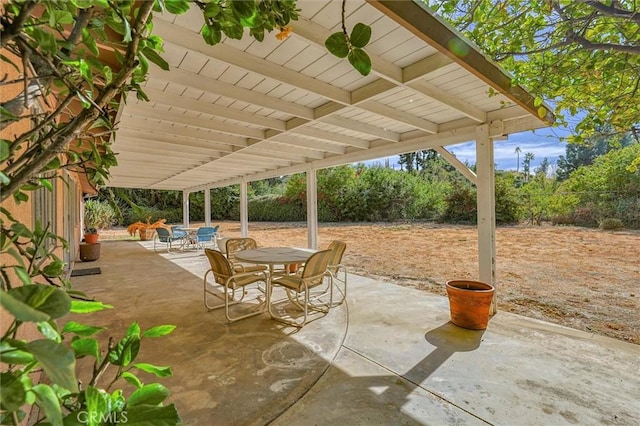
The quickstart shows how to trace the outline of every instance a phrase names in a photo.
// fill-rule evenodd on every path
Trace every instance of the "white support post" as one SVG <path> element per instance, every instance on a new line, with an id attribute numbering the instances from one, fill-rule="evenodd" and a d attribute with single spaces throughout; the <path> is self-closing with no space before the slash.
<path id="1" fill-rule="evenodd" d="M 240 184 L 240 217 L 241 233 L 241 237 L 248 237 L 248 199 L 247 182 L 243 180 Z"/>
<path id="2" fill-rule="evenodd" d="M 307 197 L 307 219 L 308 241 L 308 248 L 317 249 L 318 245 L 318 239 L 317 194 L 317 182 L 316 169 L 310 168 L 306 171 Z"/>
<path id="3" fill-rule="evenodd" d="M 205 226 L 208 226 L 207 227 L 211 226 L 211 198 L 210 196 L 211 192 L 210 188 L 205 188 L 204 191 L 204 204 Z"/>
<path id="4" fill-rule="evenodd" d="M 189 227 L 189 196 L 190 192 L 186 191 L 183 191 L 183 226 L 185 227 Z"/>
<path id="5" fill-rule="evenodd" d="M 493 140 L 489 136 L 489 126 L 485 124 L 476 128 L 477 205 L 479 272 L 480 281 L 496 286 L 495 279 L 495 268 L 496 264 L 495 253 L 496 226 L 495 209 L 495 176 Z M 495 292 L 491 313 L 496 314 Z"/>

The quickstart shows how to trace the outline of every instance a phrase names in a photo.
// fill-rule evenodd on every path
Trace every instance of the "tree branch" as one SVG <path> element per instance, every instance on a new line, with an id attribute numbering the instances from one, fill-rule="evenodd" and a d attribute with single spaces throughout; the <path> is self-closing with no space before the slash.
<path id="1" fill-rule="evenodd" d="M 19 189 L 31 176 L 38 173 L 75 138 L 79 135 L 81 131 L 103 113 L 102 108 L 108 105 L 114 97 L 121 93 L 128 80 L 134 73 L 138 65 L 136 57 L 138 53 L 140 42 L 144 36 L 144 31 L 154 5 L 152 1 L 142 2 L 138 10 L 135 23 L 132 27 L 132 41 L 128 43 L 123 67 L 109 84 L 105 87 L 96 99 L 93 108 L 85 109 L 67 124 L 60 127 L 51 137 L 52 141 L 51 145 L 31 162 L 30 167 L 25 167 L 15 175 L 0 193 L 0 201 L 6 199 Z"/>
<path id="2" fill-rule="evenodd" d="M 584 3 L 602 13 L 606 15 L 621 18 L 639 23 L 640 23 L 640 13 L 636 11 L 630 11 L 623 9 L 618 8 L 612 5 L 611 6 L 604 4 L 599 1 L 595 0 L 577 0 L 580 2 Z"/>
<path id="3" fill-rule="evenodd" d="M 591 51 L 598 50 L 603 50 L 614 51 L 623 53 L 627 53 L 635 55 L 640 55 L 640 46 L 625 45 L 608 43 L 596 43 L 589 40 L 584 37 L 571 32 L 567 35 L 567 39 L 580 44 L 584 48 Z"/>
<path id="4" fill-rule="evenodd" d="M 70 46 L 74 46 L 80 42 L 82 35 L 82 30 L 87 27 L 93 15 L 93 7 L 86 9 L 81 9 L 75 23 L 74 27 L 69 36 L 67 40 Z"/>
<path id="5" fill-rule="evenodd" d="M 14 39 L 19 35 L 26 22 L 31 16 L 33 11 L 37 5 L 37 2 L 33 1 L 28 1 L 23 4 L 19 14 L 15 18 L 12 22 L 6 22 L 4 14 L 2 18 L 1 23 L 4 29 L 0 38 L 0 46 L 4 48 Z"/>

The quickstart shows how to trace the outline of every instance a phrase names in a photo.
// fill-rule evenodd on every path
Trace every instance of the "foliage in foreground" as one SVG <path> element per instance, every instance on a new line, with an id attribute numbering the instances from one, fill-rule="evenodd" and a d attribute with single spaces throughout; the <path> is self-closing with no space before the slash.
<path id="1" fill-rule="evenodd" d="M 201 33 L 206 44 L 217 44 L 225 36 L 237 39 L 242 38 L 246 27 L 253 38 L 262 40 L 265 32 L 284 27 L 297 16 L 294 0 L 191 2 L 184 0 L 131 1 L 75 0 L 53 2 L 13 0 L 2 4 L 0 19 L 2 53 L 0 58 L 18 77 L 4 76 L 0 85 L 21 88 L 21 93 L 0 105 L 0 118 L 3 134 L 11 134 L 11 139 L 0 139 L 0 202 L 12 197 L 16 204 L 27 202 L 32 191 L 42 188 L 51 192 L 64 169 L 86 174 L 92 184 L 101 184 L 108 176 L 109 168 L 118 162 L 109 145 L 117 109 L 129 92 L 135 92 L 138 99 L 149 100 L 141 87 L 152 64 L 168 71 L 169 65 L 162 57 L 162 39 L 153 33 L 153 12 L 184 13 L 191 7 L 199 7 L 205 20 Z M 174 405 L 163 406 L 169 390 L 158 384 L 143 384 L 134 373 L 142 371 L 161 377 L 171 374 L 170 368 L 135 362 L 142 339 L 165 335 L 173 331 L 173 326 L 158 326 L 142 332 L 135 322 L 120 341 L 110 339 L 103 351 L 94 336 L 101 328 L 70 321 L 60 328 L 59 323 L 69 313 L 94 312 L 107 307 L 71 290 L 65 263 L 55 254 L 68 249 L 67 242 L 36 221 L 35 227 L 17 220 L 3 207 L 0 211 L 0 246 L 2 253 L 0 303 L 11 319 L 0 341 L 0 359 L 2 363 L 0 403 L 3 424 L 87 424 L 91 425 L 116 423 L 170 425 L 181 422 Z M 77 358 L 93 358 L 94 368 L 85 388 L 80 387 L 76 367 Z M 88 227 L 99 227 L 110 220 L 90 209 Z M 111 386 L 121 378 L 136 389 L 129 395 Z M 116 366 L 115 379 L 103 386 L 101 379 L 109 366 Z M 40 418 L 24 419 L 33 404 L 40 409 Z M 27 123 L 7 129 L 15 123 Z"/>
<path id="2" fill-rule="evenodd" d="M 108 339 L 107 347 L 101 349 L 100 342 L 95 336 L 106 329 L 71 320 L 58 324 L 69 314 L 88 314 L 112 307 L 87 298 L 82 294 L 71 290 L 69 281 L 64 278 L 64 263 L 52 253 L 52 248 L 59 244 L 66 246 L 65 241 L 37 223 L 33 232 L 17 221 L 3 207 L 2 212 L 7 226 L 2 233 L 2 251 L 12 256 L 15 262 L 11 264 L 4 264 L 0 270 L 2 289 L 0 304 L 13 318 L 0 339 L 0 359 L 2 363 L 0 405 L 3 411 L 0 423 L 17 425 L 25 419 L 28 407 L 35 404 L 40 410 L 39 418 L 30 418 L 30 424 L 73 425 L 114 424 L 125 419 L 132 424 L 155 419 L 156 424 L 178 424 L 180 420 L 174 404 L 162 405 L 170 391 L 158 383 L 144 384 L 137 376 L 137 372 L 143 371 L 159 377 L 171 376 L 171 368 L 136 361 L 143 339 L 164 336 L 174 331 L 175 326 L 163 325 L 141 331 L 137 323 L 132 323 L 121 340 Z M 79 377 L 76 362 L 80 358 L 92 359 L 93 367 L 87 377 Z M 120 388 L 113 388 L 115 384 L 128 382 L 135 390 L 128 395 Z M 40 337 L 27 340 L 22 337 L 34 327 Z M 115 373 L 105 374 L 110 367 L 116 369 Z M 84 388 L 78 383 L 87 383 Z"/>

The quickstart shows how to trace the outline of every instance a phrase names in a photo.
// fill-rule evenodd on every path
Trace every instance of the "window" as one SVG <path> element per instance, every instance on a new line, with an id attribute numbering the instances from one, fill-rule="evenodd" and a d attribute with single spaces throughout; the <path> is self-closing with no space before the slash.
<path id="1" fill-rule="evenodd" d="M 48 231 L 51 232 L 56 233 L 57 229 L 56 222 L 56 190 L 55 179 L 52 179 L 53 186 L 53 190 L 51 191 L 43 187 L 38 189 L 32 193 L 33 219 L 33 225 L 35 229 L 36 221 L 40 221 L 43 228 L 48 227 Z M 55 243 L 52 240 L 51 243 Z"/>

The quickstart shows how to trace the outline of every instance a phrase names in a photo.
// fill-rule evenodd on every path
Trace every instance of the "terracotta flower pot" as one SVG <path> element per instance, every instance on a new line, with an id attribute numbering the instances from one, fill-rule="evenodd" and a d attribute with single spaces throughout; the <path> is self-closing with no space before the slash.
<path id="1" fill-rule="evenodd" d="M 139 231 L 140 240 L 142 241 L 151 240 L 153 239 L 156 231 L 152 228 L 140 228 Z"/>
<path id="2" fill-rule="evenodd" d="M 451 280 L 446 283 L 446 287 L 450 306 L 451 322 L 456 325 L 463 328 L 477 330 L 482 330 L 487 328 L 490 312 L 490 308 L 494 293 L 494 287 L 488 284 L 479 281 L 459 280 Z"/>
<path id="3" fill-rule="evenodd" d="M 96 233 L 90 234 L 89 233 L 84 235 L 85 242 L 88 244 L 94 244 L 98 242 L 99 234 Z"/>

